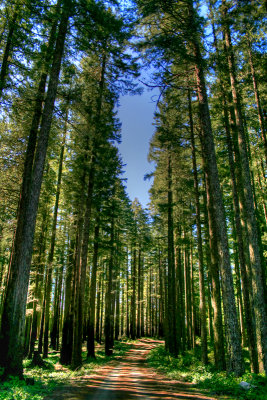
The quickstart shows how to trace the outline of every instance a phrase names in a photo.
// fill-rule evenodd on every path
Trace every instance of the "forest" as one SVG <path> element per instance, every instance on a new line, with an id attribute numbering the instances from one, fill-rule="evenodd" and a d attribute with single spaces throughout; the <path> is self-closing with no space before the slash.
<path id="1" fill-rule="evenodd" d="M 50 354 L 58 354 L 58 363 L 74 371 L 81 369 L 86 359 L 98 359 L 97 350 L 100 344 L 107 359 L 113 357 L 118 341 L 153 338 L 165 341 L 160 351 L 175 361 L 194 353 L 200 365 L 241 379 L 245 373 L 264 378 L 267 371 L 267 299 L 266 276 L 267 236 L 266 168 L 267 158 L 266 123 L 266 20 L 267 2 L 262 0 L 2 0 L 0 6 L 0 291 L 0 381 L 25 378 L 25 365 L 32 361 L 43 367 Z M 151 181 L 150 201 L 146 209 L 138 199 L 129 199 L 123 161 L 117 146 L 123 138 L 123 128 L 117 114 L 122 95 L 140 96 L 145 89 L 159 93 L 155 101 L 154 128 L 148 158 L 153 166 L 144 178 Z"/>

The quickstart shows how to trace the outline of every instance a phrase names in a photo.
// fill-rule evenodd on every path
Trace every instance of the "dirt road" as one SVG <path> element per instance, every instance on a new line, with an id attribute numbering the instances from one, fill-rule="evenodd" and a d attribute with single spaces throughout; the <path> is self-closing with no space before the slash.
<path id="1" fill-rule="evenodd" d="M 190 384 L 182 384 L 176 381 L 169 380 L 162 376 L 156 373 L 153 369 L 148 367 L 146 363 L 146 355 L 153 347 L 158 345 L 159 341 L 145 340 L 140 340 L 138 343 L 134 344 L 121 361 L 113 361 L 92 375 L 84 377 L 70 386 L 66 386 L 59 389 L 51 395 L 45 398 L 45 400 L 122 400 L 140 399 L 141 400 L 163 399 L 194 400 L 215 400 L 202 394 L 197 393 L 190 388 Z"/>

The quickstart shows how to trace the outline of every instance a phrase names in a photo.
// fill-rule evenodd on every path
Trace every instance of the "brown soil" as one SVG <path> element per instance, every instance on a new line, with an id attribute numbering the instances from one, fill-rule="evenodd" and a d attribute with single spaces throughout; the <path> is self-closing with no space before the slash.
<path id="1" fill-rule="evenodd" d="M 83 376 L 80 380 L 75 379 L 71 384 L 58 389 L 53 393 L 45 398 L 45 400 L 56 400 L 60 399 L 67 400 L 125 400 L 138 399 L 143 400 L 162 399 L 195 400 L 215 400 L 197 392 L 193 389 L 193 385 L 170 380 L 156 372 L 146 364 L 146 356 L 149 351 L 160 343 L 160 341 L 146 339 L 142 339 L 137 343 L 128 351 L 123 359 L 109 362 L 108 364 L 91 375 Z"/>

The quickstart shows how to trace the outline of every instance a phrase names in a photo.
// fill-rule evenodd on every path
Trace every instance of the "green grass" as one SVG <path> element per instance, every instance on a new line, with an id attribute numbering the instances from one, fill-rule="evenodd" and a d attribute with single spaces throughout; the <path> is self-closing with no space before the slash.
<path id="1" fill-rule="evenodd" d="M 130 347 L 130 341 L 125 341 L 121 342 L 115 342 L 114 350 L 112 356 L 106 357 L 103 348 L 96 348 L 96 359 L 86 359 L 86 352 L 83 353 L 83 366 L 79 369 L 74 371 L 69 368 L 64 367 L 59 364 L 59 352 L 51 352 L 45 362 L 45 368 L 31 367 L 31 360 L 24 360 L 24 381 L 14 377 L 10 377 L 10 379 L 4 382 L 0 382 L 0 400 L 42 400 L 57 387 L 61 385 L 70 383 L 72 381 L 82 376 L 91 374 L 95 370 L 105 365 L 109 361 L 123 357 Z"/>
<path id="2" fill-rule="evenodd" d="M 232 374 L 228 374 L 225 372 L 217 372 L 212 363 L 207 366 L 203 365 L 200 360 L 200 350 L 199 346 L 194 350 L 188 352 L 175 358 L 165 351 L 164 344 L 152 349 L 147 359 L 150 366 L 165 374 L 170 378 L 185 382 L 192 382 L 196 388 L 203 390 L 210 395 L 224 395 L 229 400 L 241 399 L 244 400 L 267 400 L 267 378 L 262 375 L 258 375 L 247 372 L 241 377 L 236 377 Z M 243 389 L 238 385 L 242 381 L 248 382 L 253 386 L 248 390 Z M 244 352 L 246 367 L 247 365 L 247 353 Z"/>

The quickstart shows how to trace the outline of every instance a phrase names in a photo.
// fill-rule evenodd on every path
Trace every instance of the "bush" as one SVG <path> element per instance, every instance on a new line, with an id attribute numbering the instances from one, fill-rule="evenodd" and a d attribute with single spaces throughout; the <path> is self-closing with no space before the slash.
<path id="1" fill-rule="evenodd" d="M 40 388 L 35 387 L 31 386 L 27 386 L 26 382 L 24 381 L 14 377 L 10 377 L 8 381 L 1 383 L 0 388 L 0 400 L 30 400 L 28 399 L 35 400 L 42 400 L 43 396 L 42 395 L 37 393 L 39 391 L 40 393 Z"/>
<path id="2" fill-rule="evenodd" d="M 211 395 L 227 395 L 228 400 L 236 399 L 249 400 L 267 400 L 267 378 L 261 375 L 247 373 L 238 378 L 235 375 L 224 372 L 217 372 L 212 364 L 205 366 L 199 360 L 200 354 L 198 349 L 189 351 L 183 355 L 180 355 L 176 358 L 172 357 L 165 349 L 163 345 L 161 345 L 151 350 L 147 358 L 149 364 L 161 372 L 163 372 L 172 379 L 189 382 L 193 382 L 197 388 L 204 389 Z M 245 381 L 251 384 L 251 388 L 247 391 L 239 386 L 240 381 Z"/>
<path id="3" fill-rule="evenodd" d="M 31 360 L 24 360 L 24 374 L 25 380 L 20 380 L 15 377 L 10 377 L 10 379 L 4 382 L 0 382 L 0 400 L 41 400 L 58 386 L 64 384 L 68 383 L 75 378 L 92 373 L 93 370 L 105 364 L 114 358 L 123 356 L 130 347 L 128 343 L 115 342 L 114 351 L 113 355 L 110 357 L 105 356 L 105 354 L 102 348 L 96 350 L 96 359 L 86 359 L 86 351 L 83 355 L 84 363 L 81 369 L 73 371 L 71 369 L 63 367 L 59 364 L 59 352 L 50 352 L 48 358 L 42 361 L 42 367 L 33 365 Z"/>

